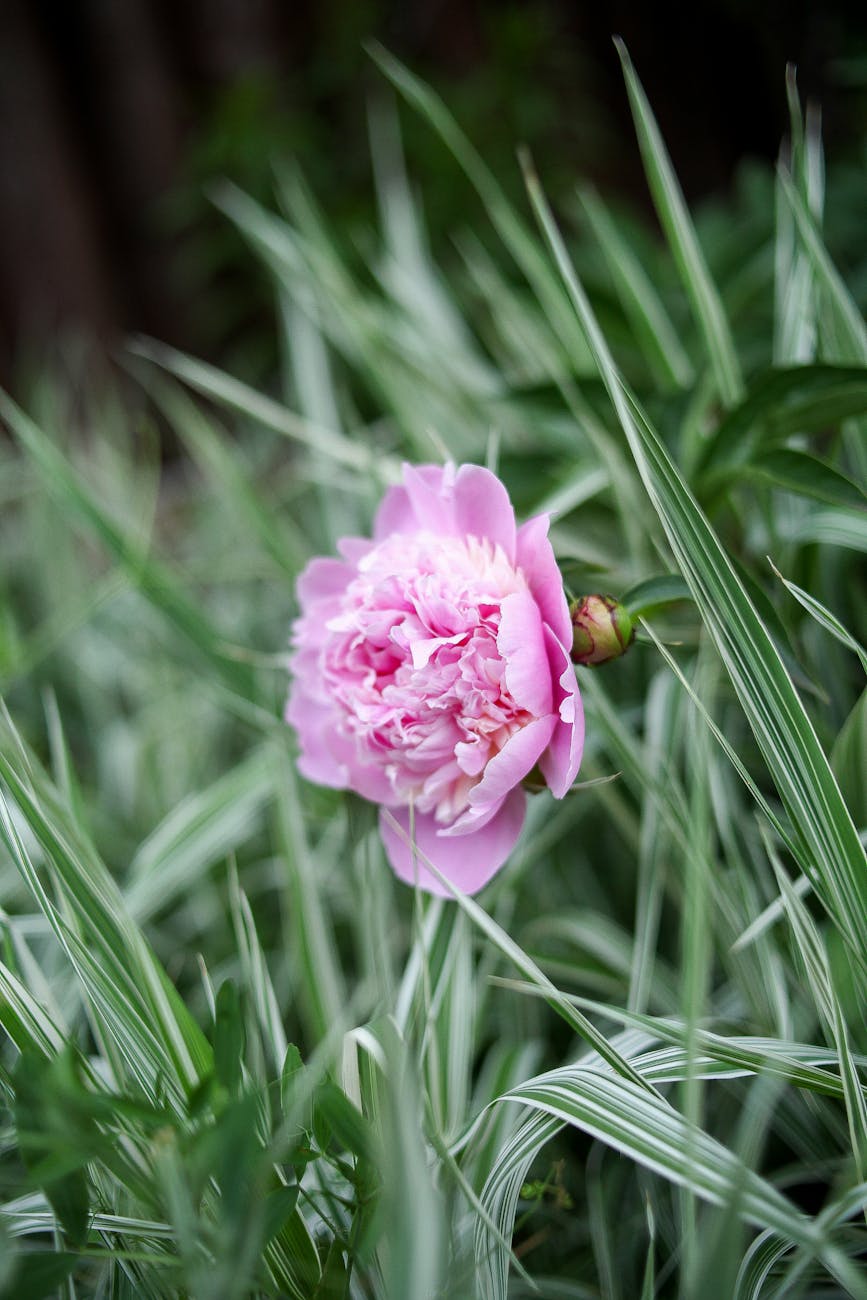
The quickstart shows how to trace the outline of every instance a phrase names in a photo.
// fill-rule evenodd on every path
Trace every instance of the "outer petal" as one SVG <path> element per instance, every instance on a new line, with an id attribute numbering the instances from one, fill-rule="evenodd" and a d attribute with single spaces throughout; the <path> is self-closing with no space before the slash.
<path id="1" fill-rule="evenodd" d="M 501 615 L 496 646 L 506 663 L 505 678 L 507 687 L 517 704 L 537 718 L 552 712 L 552 685 L 542 620 L 538 606 L 529 592 L 521 591 L 506 596 L 501 605 Z"/>
<path id="2" fill-rule="evenodd" d="M 543 619 L 551 627 L 559 641 L 564 645 L 571 645 L 571 623 L 561 575 L 548 536 L 550 522 L 548 514 L 533 517 L 521 526 L 517 534 L 516 560 L 526 577 Z"/>
<path id="3" fill-rule="evenodd" d="M 497 476 L 485 468 L 472 464 L 465 464 L 458 470 L 454 485 L 454 516 L 457 534 L 461 536 L 474 536 L 500 545 L 511 563 L 515 562 L 516 529 L 514 511 L 506 489 Z"/>
<path id="4" fill-rule="evenodd" d="M 306 607 L 318 601 L 331 598 L 343 592 L 355 574 L 354 567 L 340 560 L 333 558 L 316 558 L 309 562 L 298 578 L 297 585 L 298 600 L 302 608 L 306 613 Z"/>
<path id="5" fill-rule="evenodd" d="M 395 795 L 382 768 L 359 762 L 357 747 L 351 738 L 341 733 L 330 701 L 315 698 L 297 679 L 293 683 L 284 717 L 296 729 L 301 749 L 297 765 L 304 777 L 314 783 L 338 789 L 351 789 L 371 801 L 384 804 L 394 803 Z"/>
<path id="6" fill-rule="evenodd" d="M 557 798 L 562 798 L 571 787 L 580 766 L 584 741 L 584 712 L 573 666 L 566 651 L 550 630 L 545 628 L 552 676 L 557 683 L 555 702 L 559 717 L 549 747 L 539 760 L 539 766 L 552 793 Z"/>
<path id="7" fill-rule="evenodd" d="M 452 464 L 415 466 L 403 464 L 403 486 L 390 488 L 377 511 L 374 526 L 374 540 L 380 541 L 394 534 L 409 534 L 421 531 L 429 531 L 451 536 L 456 535 L 452 492 L 455 470 Z"/>
<path id="8" fill-rule="evenodd" d="M 480 830 L 461 836 L 444 836 L 432 816 L 415 815 L 413 830 L 415 843 L 420 851 L 455 885 L 465 893 L 474 894 L 484 886 L 506 861 L 519 836 L 524 819 L 525 797 L 523 790 L 515 789 L 508 796 L 496 815 Z M 449 897 L 449 892 L 424 865 L 407 842 L 381 812 L 380 828 L 386 852 L 392 867 L 399 878 L 432 894 Z M 409 837 L 410 831 L 410 810 L 402 808 L 393 811 L 394 818 Z"/>
<path id="9" fill-rule="evenodd" d="M 334 732 L 334 719 L 329 705 L 318 702 L 308 695 L 297 680 L 293 682 L 284 718 L 295 728 L 301 747 L 298 766 L 303 776 L 315 783 L 344 790 L 349 784 L 348 766 L 337 759 L 328 743 L 329 738 Z"/>
<path id="10" fill-rule="evenodd" d="M 346 561 L 355 567 L 374 547 L 374 543 L 371 539 L 348 536 L 337 540 L 337 549 Z"/>

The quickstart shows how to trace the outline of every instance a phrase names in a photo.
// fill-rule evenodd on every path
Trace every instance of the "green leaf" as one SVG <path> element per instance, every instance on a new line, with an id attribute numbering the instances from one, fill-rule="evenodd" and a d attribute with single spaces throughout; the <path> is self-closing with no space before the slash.
<path id="1" fill-rule="evenodd" d="M 214 1069 L 217 1080 L 232 1095 L 236 1095 L 240 1088 L 245 1044 L 245 1032 L 238 987 L 232 980 L 226 980 L 219 989 L 216 1000 L 214 1032 Z"/>
<path id="2" fill-rule="evenodd" d="M 73 1253 L 41 1251 L 19 1252 L 15 1258 L 14 1288 L 3 1293 L 13 1300 L 42 1300 L 46 1297 L 59 1294 L 64 1282 L 69 1278 L 79 1262 L 79 1256 Z"/>
<path id="3" fill-rule="evenodd" d="M 63 1056 L 48 1061 L 37 1053 L 28 1052 L 21 1055 L 14 1070 L 15 1100 L 15 1118 L 21 1156 L 41 1187 L 69 1241 L 77 1245 L 84 1241 L 88 1228 L 90 1197 L 83 1146 L 96 1139 L 96 1128 L 91 1122 L 85 1126 L 90 1132 L 80 1132 L 81 1117 L 76 1115 L 76 1125 L 67 1131 L 64 1121 Z"/>
<path id="4" fill-rule="evenodd" d="M 282 1186 L 267 1195 L 264 1204 L 263 1242 L 268 1243 L 276 1235 L 283 1231 L 289 1218 L 295 1211 L 299 1195 L 299 1188 L 298 1184 Z"/>
<path id="5" fill-rule="evenodd" d="M 369 1123 L 358 1109 L 337 1085 L 329 1081 L 324 1081 L 317 1090 L 314 1099 L 314 1129 L 318 1131 L 323 1124 L 323 1131 L 330 1131 L 344 1149 L 363 1159 L 371 1160 L 374 1152 L 373 1138 Z"/>
<path id="6" fill-rule="evenodd" d="M 858 826 L 867 829 L 867 783 L 864 778 L 867 767 L 867 688 L 856 703 L 838 735 L 831 753 L 831 765 Z"/>
<path id="7" fill-rule="evenodd" d="M 344 1249 L 339 1239 L 333 1239 L 326 1258 L 321 1280 L 311 1300 L 344 1300 L 349 1293 L 349 1273 L 344 1256 Z"/>
<path id="8" fill-rule="evenodd" d="M 728 467 L 748 462 L 756 451 L 767 441 L 781 442 L 793 434 L 807 434 L 835 429 L 847 418 L 867 413 L 867 369 L 857 366 L 817 364 L 767 370 L 752 380 L 746 398 L 723 419 L 706 443 L 697 471 L 700 476 L 713 474 Z"/>
<path id="9" fill-rule="evenodd" d="M 619 598 L 633 618 L 648 617 L 660 609 L 670 604 L 692 599 L 692 594 L 688 585 L 680 575 L 672 574 L 661 574 L 643 580 L 632 587 Z"/>
<path id="10" fill-rule="evenodd" d="M 857 484 L 824 461 L 800 451 L 786 447 L 764 452 L 745 466 L 741 472 L 744 477 L 764 482 L 770 486 L 798 493 L 838 506 L 855 507 L 867 505 L 867 497 Z"/>

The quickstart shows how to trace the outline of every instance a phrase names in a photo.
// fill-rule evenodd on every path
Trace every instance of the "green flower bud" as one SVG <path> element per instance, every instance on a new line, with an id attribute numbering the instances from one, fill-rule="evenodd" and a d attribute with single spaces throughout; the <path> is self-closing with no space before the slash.
<path id="1" fill-rule="evenodd" d="M 596 666 L 623 655 L 634 639 L 635 631 L 631 617 L 623 605 L 612 596 L 595 594 L 583 597 L 573 602 L 569 608 L 573 627 L 573 642 L 571 656 L 574 663 L 586 666 Z"/>

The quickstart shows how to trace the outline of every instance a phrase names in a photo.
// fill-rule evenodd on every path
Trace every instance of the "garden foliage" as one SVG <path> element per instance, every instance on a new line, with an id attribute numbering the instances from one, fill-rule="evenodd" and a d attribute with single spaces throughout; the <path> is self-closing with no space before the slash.
<path id="1" fill-rule="evenodd" d="M 626 86 L 661 233 L 637 224 L 585 187 L 550 201 L 526 158 L 527 204 L 516 210 L 443 103 L 384 52 L 374 51 L 385 75 L 463 168 L 469 216 L 448 272 L 433 263 L 393 128 L 373 133 L 379 229 L 335 233 L 297 172 L 279 173 L 275 212 L 226 187 L 216 198 L 272 275 L 284 373 L 270 394 L 147 339 L 131 343 L 124 391 L 44 382 L 24 409 L 2 397 L 0 568 L 0 1024 L 0 1289 L 10 1297 L 248 1297 L 683 1297 L 867 1296 L 867 1064 L 866 657 L 867 333 L 854 296 L 867 288 L 867 264 L 846 219 L 864 199 L 864 183 L 843 174 L 827 196 L 817 120 L 803 116 L 790 78 L 791 133 L 775 176 L 754 168 L 726 204 L 692 216 L 625 50 Z M 588 722 L 579 784 L 560 804 L 535 794 L 517 851 L 478 899 L 421 897 L 387 870 L 371 804 L 301 782 L 282 713 L 296 574 L 344 534 L 362 534 L 400 462 L 448 459 L 496 467 L 522 517 L 550 509 L 554 548 L 570 593 L 615 592 L 640 622 L 629 654 L 600 669 L 578 669 Z M 153 421 L 180 441 L 183 458 L 161 464 Z"/>

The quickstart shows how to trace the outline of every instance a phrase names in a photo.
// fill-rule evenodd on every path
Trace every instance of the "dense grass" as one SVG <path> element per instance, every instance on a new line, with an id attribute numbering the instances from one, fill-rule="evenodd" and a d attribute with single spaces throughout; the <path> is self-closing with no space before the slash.
<path id="1" fill-rule="evenodd" d="M 217 199 L 274 275 L 284 390 L 269 396 L 148 340 L 130 346 L 131 390 L 44 382 L 25 411 L 1 399 L 11 440 L 0 445 L 0 778 L 2 1191 L 0 1285 L 9 1297 L 439 1297 L 866 1296 L 867 1120 L 867 947 L 865 614 L 867 330 L 823 240 L 824 170 L 816 122 L 805 124 L 791 83 L 792 132 L 777 176 L 751 173 L 737 198 L 693 221 L 625 51 L 627 90 L 664 244 L 585 190 L 557 196 L 565 238 L 527 159 L 528 205 L 517 212 L 441 102 L 384 53 L 381 67 L 465 170 L 473 230 L 457 235 L 458 266 L 446 277 L 428 258 L 422 220 L 391 129 L 374 134 L 380 227 L 355 246 L 334 233 L 297 174 L 279 177 L 279 216 L 231 189 Z M 281 714 L 294 575 L 344 534 L 363 533 L 400 460 L 447 457 L 496 465 L 522 514 L 553 510 L 555 547 L 571 592 L 616 591 L 644 616 L 637 645 L 616 665 L 581 673 L 589 735 L 579 787 L 560 804 L 536 795 L 518 852 L 478 900 L 417 898 L 388 872 L 369 805 L 302 784 Z M 847 256 L 846 214 L 865 194 L 849 181 L 828 221 Z M 144 410 L 157 413 L 185 453 L 166 468 Z"/>

